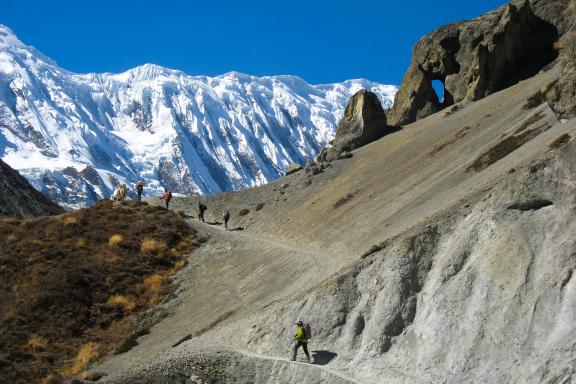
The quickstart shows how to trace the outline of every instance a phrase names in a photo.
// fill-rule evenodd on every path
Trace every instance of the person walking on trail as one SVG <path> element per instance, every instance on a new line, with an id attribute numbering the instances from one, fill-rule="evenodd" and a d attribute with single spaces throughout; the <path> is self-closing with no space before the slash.
<path id="1" fill-rule="evenodd" d="M 143 194 L 144 182 L 142 181 L 138 181 L 135 188 L 137 194 L 137 198 L 138 202 L 141 202 L 142 192 Z"/>
<path id="2" fill-rule="evenodd" d="M 223 213 L 223 218 L 225 229 L 229 228 L 228 227 L 228 222 L 230 218 L 230 211 L 229 213 L 228 209 L 225 209 Z"/>
<path id="3" fill-rule="evenodd" d="M 311 362 L 310 357 L 307 346 L 309 341 L 309 338 L 304 324 L 301 320 L 296 323 L 297 328 L 296 333 L 294 336 L 295 344 L 293 350 L 292 361 L 295 361 L 298 350 L 301 346 L 306 356 L 308 364 Z"/>
<path id="4" fill-rule="evenodd" d="M 205 222 L 204 217 L 204 213 L 207 209 L 207 206 L 201 202 L 199 202 L 198 210 L 199 212 L 199 219 L 203 222 Z"/>
<path id="5" fill-rule="evenodd" d="M 160 198 L 164 200 L 165 200 L 165 205 L 168 210 L 169 207 L 169 203 L 172 197 L 172 196 L 171 192 L 167 189 L 165 187 L 164 194 Z"/>

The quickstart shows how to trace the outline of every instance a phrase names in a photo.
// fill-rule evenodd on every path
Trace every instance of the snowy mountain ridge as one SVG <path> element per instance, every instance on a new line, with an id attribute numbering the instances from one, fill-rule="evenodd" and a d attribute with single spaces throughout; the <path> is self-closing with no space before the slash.
<path id="1" fill-rule="evenodd" d="M 377 94 L 385 107 L 390 107 L 397 88 L 361 79 L 332 84 L 310 85 L 300 78 L 288 75 L 256 77 L 234 72 L 215 77 L 187 75 L 183 72 L 147 64 L 116 74 L 76 74 L 65 70 L 33 48 L 22 44 L 9 28 L 0 25 L 0 157 L 27 178 L 33 185 L 51 198 L 68 207 L 79 207 L 109 196 L 119 182 L 131 186 L 139 179 L 145 180 L 147 193 L 156 193 L 165 187 L 182 194 L 210 194 L 263 184 L 282 175 L 290 163 L 307 163 L 332 139 L 349 97 L 364 87 Z"/>

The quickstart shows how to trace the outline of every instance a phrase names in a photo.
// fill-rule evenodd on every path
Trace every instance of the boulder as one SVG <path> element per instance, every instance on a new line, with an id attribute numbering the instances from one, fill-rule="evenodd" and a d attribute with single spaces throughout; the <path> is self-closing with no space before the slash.
<path id="1" fill-rule="evenodd" d="M 385 113 L 377 96 L 371 92 L 364 89 L 354 94 L 348 103 L 343 117 L 339 123 L 333 145 L 336 148 L 340 151 L 350 151 L 365 145 L 378 139 L 385 135 L 387 131 L 387 119 Z"/>
<path id="2" fill-rule="evenodd" d="M 289 165 L 286 171 L 285 175 L 289 175 L 294 173 L 304 168 L 299 164 L 297 163 L 293 163 Z"/>
<path id="3" fill-rule="evenodd" d="M 475 101 L 534 75 L 558 58 L 558 50 L 553 47 L 560 35 L 566 32 L 569 26 L 562 15 L 567 12 L 569 0 L 541 1 L 527 1 L 514 1 L 473 20 L 447 25 L 420 39 L 415 45 L 411 64 L 396 95 L 394 105 L 388 116 L 390 124 L 402 125 L 416 121 L 456 103 Z M 440 81 L 444 86 L 444 96 L 441 101 L 431 85 L 434 80 Z"/>

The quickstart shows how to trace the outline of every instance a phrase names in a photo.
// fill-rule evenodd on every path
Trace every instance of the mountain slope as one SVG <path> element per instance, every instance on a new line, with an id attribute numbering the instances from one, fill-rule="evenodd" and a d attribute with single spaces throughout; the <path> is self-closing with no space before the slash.
<path id="1" fill-rule="evenodd" d="M 295 76 L 255 77 L 233 72 L 217 77 L 195 76 L 149 64 L 118 74 L 74 74 L 59 68 L 56 63 L 20 42 L 8 28 L 0 25 L 0 154 L 5 161 L 23 174 L 40 190 L 55 200 L 69 206 L 80 206 L 110 195 L 113 187 L 122 181 L 131 184 L 143 178 L 147 185 L 145 193 L 158 192 L 164 186 L 183 194 L 209 194 L 263 184 L 280 176 L 291 162 L 304 163 L 312 159 L 334 136 L 336 125 L 350 96 L 363 87 L 377 94 L 385 107 L 390 107 L 397 88 L 361 80 L 350 80 L 339 84 L 311 85 Z"/>
<path id="2" fill-rule="evenodd" d="M 19 218 L 28 218 L 45 215 L 52 215 L 64 213 L 63 209 L 31 186 L 26 179 L 0 159 L 0 216 L 13 216 Z"/>
<path id="3" fill-rule="evenodd" d="M 575 17 L 548 20 L 570 20 L 572 27 L 558 39 L 559 57 L 536 74 L 527 76 L 514 85 L 435 113 L 428 109 L 415 122 L 353 152 L 351 158 L 317 163 L 268 185 L 202 199 L 209 208 L 208 222 L 214 224 L 223 208 L 232 211 L 231 232 L 191 221 L 198 230 L 211 235 L 208 245 L 194 254 L 194 265 L 180 275 L 181 291 L 171 305 L 171 315 L 139 340 L 140 345 L 123 356 L 110 357 L 95 369 L 110 374 L 103 383 L 187 383 L 190 377 L 231 382 L 328 382 L 326 372 L 315 365 L 343 373 L 347 382 L 428 383 L 572 383 L 576 377 L 576 278 L 574 175 L 576 171 L 576 124 L 574 88 Z M 573 13 L 569 1 L 534 2 L 519 1 L 484 15 L 469 24 L 500 17 L 502 26 L 508 26 L 516 5 L 533 9 L 536 15 Z M 311 346 L 315 366 L 286 362 L 296 319 L 309 321 L 314 328 Z M 177 198 L 173 207 L 193 215 L 199 198 Z M 484 55 L 482 65 L 490 66 L 509 57 Z M 479 41 L 463 33 L 456 42 L 462 46 Z M 273 364 L 262 356 L 278 357 Z M 550 4 L 560 8 L 548 14 Z M 529 40 L 530 31 L 520 37 Z"/>
<path id="4" fill-rule="evenodd" d="M 134 383 L 185 382 L 191 375 L 231 382 L 266 382 L 281 376 L 285 382 L 327 382 L 321 370 L 290 362 L 271 365 L 256 356 L 229 357 L 239 349 L 266 356 L 287 357 L 296 319 L 311 321 L 315 332 L 310 347 L 319 364 L 354 377 L 350 382 L 428 383 L 433 382 L 461 383 L 508 382 L 539 383 L 572 382 L 576 351 L 576 330 L 574 321 L 576 301 L 575 264 L 573 176 L 576 168 L 576 118 L 562 123 L 546 103 L 529 110 L 523 107 L 528 97 L 561 74 L 556 68 L 449 114 L 434 114 L 353 152 L 352 159 L 338 160 L 318 175 L 301 171 L 264 186 L 230 194 L 221 194 L 203 199 L 209 207 L 207 222 L 215 223 L 224 207 L 232 211 L 231 232 L 191 220 L 200 233 L 210 234 L 210 241 L 192 256 L 191 266 L 180 275 L 181 291 L 171 307 L 171 315 L 152 329 L 150 334 L 139 339 L 139 346 L 122 356 L 113 356 L 95 369 L 110 374 L 105 383 Z M 524 132 L 530 132 L 531 139 L 477 172 L 472 166 L 476 160 Z M 174 208 L 195 216 L 197 198 L 176 198 Z M 194 337 L 174 348 L 187 334 Z"/>

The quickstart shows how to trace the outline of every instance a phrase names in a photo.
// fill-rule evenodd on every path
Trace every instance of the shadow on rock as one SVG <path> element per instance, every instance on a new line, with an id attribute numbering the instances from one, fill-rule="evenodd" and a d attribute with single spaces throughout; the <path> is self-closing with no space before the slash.
<path id="1" fill-rule="evenodd" d="M 221 225 L 224 223 L 217 221 L 206 221 L 206 224 L 213 225 Z"/>
<path id="2" fill-rule="evenodd" d="M 318 350 L 316 351 L 311 351 L 314 364 L 319 365 L 325 365 L 327 364 L 334 359 L 337 355 L 337 353 L 332 352 L 324 350 Z"/>

